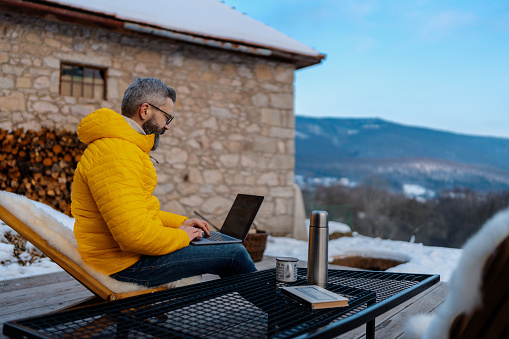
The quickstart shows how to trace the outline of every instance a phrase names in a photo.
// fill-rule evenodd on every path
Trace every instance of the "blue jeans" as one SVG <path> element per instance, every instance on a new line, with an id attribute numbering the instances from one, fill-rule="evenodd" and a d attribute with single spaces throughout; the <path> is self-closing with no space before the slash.
<path id="1" fill-rule="evenodd" d="M 142 255 L 137 263 L 119 272 L 109 275 L 115 280 L 134 283 L 148 287 L 152 287 L 178 280 L 184 278 L 208 273 L 218 275 L 222 278 L 241 274 L 254 272 L 257 270 L 244 245 L 238 244 L 229 244 L 198 246 L 190 245 L 174 252 L 165 255 L 157 256 Z"/>

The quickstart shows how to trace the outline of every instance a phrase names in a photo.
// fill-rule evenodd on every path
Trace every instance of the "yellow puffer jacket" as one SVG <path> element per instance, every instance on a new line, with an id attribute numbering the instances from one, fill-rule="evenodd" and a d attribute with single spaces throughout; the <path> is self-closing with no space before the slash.
<path id="1" fill-rule="evenodd" d="M 121 115 L 107 108 L 102 108 L 83 118 L 77 129 L 78 136 L 82 142 L 89 143 L 75 171 L 73 186 L 71 210 L 75 218 L 74 233 L 79 247 L 79 251 L 84 261 L 96 270 L 108 275 L 118 272 L 136 263 L 142 255 L 161 255 L 173 252 L 188 245 L 190 241 L 186 232 L 178 228 L 187 217 L 161 211 L 158 199 L 152 195 L 156 186 L 157 178 L 155 170 L 149 156 L 154 140 L 154 135 L 143 135 L 134 130 Z"/>

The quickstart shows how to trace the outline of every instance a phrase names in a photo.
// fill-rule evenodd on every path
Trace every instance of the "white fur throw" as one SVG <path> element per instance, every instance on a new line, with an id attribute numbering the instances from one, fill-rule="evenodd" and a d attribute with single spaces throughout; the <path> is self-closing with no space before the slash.
<path id="1" fill-rule="evenodd" d="M 29 227 L 56 249 L 83 269 L 102 284 L 115 293 L 129 292 L 147 289 L 146 287 L 132 283 L 121 282 L 95 270 L 83 261 L 78 251 L 78 246 L 72 230 L 64 225 L 65 220 L 72 221 L 72 219 L 62 213 L 55 211 L 49 212 L 50 207 L 38 202 L 33 201 L 23 196 L 3 191 L 0 191 L 0 205 Z M 194 276 L 166 284 L 165 287 L 171 288 L 193 284 L 201 281 L 201 276 Z"/>
<path id="2" fill-rule="evenodd" d="M 496 214 L 471 238 L 467 242 L 463 248 L 463 252 L 457 266 L 454 271 L 449 282 L 448 294 L 444 302 L 433 316 L 427 315 L 418 315 L 410 318 L 406 325 L 406 333 L 409 338 L 436 339 L 448 338 L 450 327 L 457 316 L 463 313 L 467 314 L 475 309 L 481 301 L 482 274 L 486 261 L 500 243 L 509 236 L 509 208 Z"/>

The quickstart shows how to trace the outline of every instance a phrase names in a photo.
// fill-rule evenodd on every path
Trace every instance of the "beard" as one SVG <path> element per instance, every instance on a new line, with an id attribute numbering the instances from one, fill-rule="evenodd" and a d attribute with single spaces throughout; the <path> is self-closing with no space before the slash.
<path id="1" fill-rule="evenodd" d="M 165 127 L 161 128 L 158 126 L 154 116 L 152 116 L 149 120 L 144 123 L 142 127 L 145 133 L 148 135 L 154 134 L 155 136 L 154 140 L 154 144 L 151 150 L 153 151 L 156 150 L 159 145 L 160 137 L 160 135 L 164 134 L 166 130 Z"/>

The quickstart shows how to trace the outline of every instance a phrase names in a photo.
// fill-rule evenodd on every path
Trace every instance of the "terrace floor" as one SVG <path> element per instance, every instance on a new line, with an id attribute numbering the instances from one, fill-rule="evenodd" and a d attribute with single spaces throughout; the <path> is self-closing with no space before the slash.
<path id="1" fill-rule="evenodd" d="M 12 320 L 41 315 L 64 308 L 77 303 L 84 299 L 93 296 L 89 291 L 69 274 L 64 271 L 61 272 L 10 280 L 0 281 L 0 338 L 5 338 L 2 333 L 4 323 Z M 447 288 L 446 283 L 441 282 L 395 308 L 388 311 L 376 319 L 376 330 L 375 334 L 377 338 L 405 338 L 404 328 L 407 318 L 415 314 L 433 312 L 445 299 Z M 340 338 L 365 338 L 365 326 L 361 326 L 339 337 Z M 256 263 L 258 270 L 270 269 L 275 267 L 275 258 L 265 256 L 262 261 Z M 204 275 L 203 280 L 210 280 L 219 278 L 212 275 Z M 351 269 L 351 268 L 333 265 L 329 265 L 329 268 Z M 301 261 L 298 267 L 306 267 L 306 263 Z"/>

